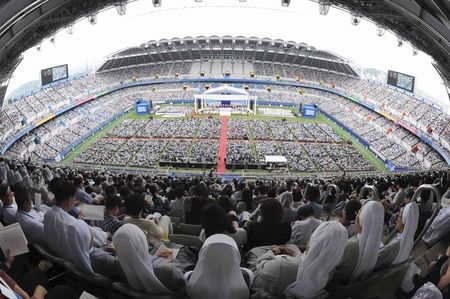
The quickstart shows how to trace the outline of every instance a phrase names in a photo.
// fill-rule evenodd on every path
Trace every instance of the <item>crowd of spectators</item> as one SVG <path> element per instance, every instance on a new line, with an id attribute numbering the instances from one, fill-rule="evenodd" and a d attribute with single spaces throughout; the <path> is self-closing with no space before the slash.
<path id="1" fill-rule="evenodd" d="M 0 222 L 2 226 L 18 223 L 32 251 L 29 255 L 11 256 L 9 251 L 0 253 L 0 275 L 9 287 L 23 298 L 79 298 L 82 291 L 105 292 L 94 287 L 70 283 L 70 278 L 48 282 L 54 266 L 34 249 L 36 245 L 69 263 L 78 271 L 77 279 L 87 280 L 95 273 L 124 284 L 127 288 L 156 295 L 176 295 L 193 299 L 208 298 L 220 288 L 221 298 L 230 299 L 264 298 L 293 296 L 313 299 L 317 294 L 333 296 L 336 286 L 357 286 L 361 281 L 390 269 L 403 268 L 395 279 L 404 283 L 389 286 L 389 291 L 398 292 L 407 298 L 430 292 L 444 296 L 448 295 L 450 267 L 446 262 L 450 253 L 442 244 L 448 244 L 450 178 L 447 172 L 440 171 L 384 176 L 359 177 L 345 176 L 308 179 L 266 179 L 254 178 L 227 180 L 220 177 L 165 176 L 94 170 L 90 168 L 54 167 L 3 159 L 0 163 Z M 175 228 L 184 233 L 182 225 L 199 230 L 189 238 L 196 238 L 198 246 L 173 242 Z M 104 220 L 84 220 L 84 210 L 91 205 L 103 205 L 105 210 Z M 423 268 L 412 262 L 424 253 L 420 246 L 429 246 L 438 249 Z M 434 184 L 442 198 L 442 206 L 436 206 L 437 198 L 427 190 L 412 196 L 421 184 Z M 21 268 L 21 262 L 32 257 L 34 264 L 32 270 Z M 435 209 L 439 209 L 429 228 L 424 232 L 425 225 Z M 362 188 L 368 184 L 378 191 L 361 194 Z M 379 284 L 377 292 L 383 293 L 385 286 L 372 280 L 372 284 Z M 403 275 L 409 267 L 416 275 Z M 340 190 L 329 190 L 330 184 L 336 184 Z M 37 205 L 35 194 L 40 194 L 41 203 Z"/>

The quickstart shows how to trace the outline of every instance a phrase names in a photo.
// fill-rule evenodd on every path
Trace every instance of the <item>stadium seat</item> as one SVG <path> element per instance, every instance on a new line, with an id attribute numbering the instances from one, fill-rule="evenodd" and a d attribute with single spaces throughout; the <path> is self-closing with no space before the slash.
<path id="1" fill-rule="evenodd" d="M 132 290 L 128 284 L 121 282 L 115 282 L 112 284 L 112 288 L 118 292 L 119 292 L 125 295 L 129 298 L 150 299 L 179 299 L 186 298 L 186 297 L 174 295 L 157 295 L 145 293 L 140 292 Z"/>
<path id="2" fill-rule="evenodd" d="M 199 248 L 201 248 L 203 244 L 203 242 L 199 237 L 190 235 L 180 234 L 173 234 L 169 236 L 169 240 L 174 243 L 186 246 L 191 246 Z"/>
<path id="3" fill-rule="evenodd" d="M 73 275 L 78 280 L 90 283 L 96 286 L 108 289 L 112 288 L 113 283 L 114 281 L 102 275 L 98 274 L 91 274 L 83 271 L 78 268 L 73 262 L 67 261 L 66 261 L 64 265 L 69 271 L 69 273 Z"/>
<path id="4" fill-rule="evenodd" d="M 46 259 L 55 264 L 65 267 L 65 263 L 68 262 L 68 261 L 62 258 L 58 257 L 54 255 L 47 249 L 37 244 L 32 244 L 31 247 L 33 248 L 41 255 Z"/>
<path id="5" fill-rule="evenodd" d="M 193 225 L 181 223 L 180 226 L 182 235 L 183 234 L 195 236 L 199 236 L 201 231 L 202 227 L 201 225 Z"/>
<path id="6" fill-rule="evenodd" d="M 396 298 L 395 294 L 400 285 L 407 270 L 410 264 L 408 263 L 402 263 L 400 265 L 372 273 L 368 278 L 348 285 L 333 286 L 329 286 L 325 289 L 330 293 L 329 298 L 338 299 L 345 298 L 360 299 L 375 298 L 392 299 Z M 381 284 L 384 287 L 380 287 Z"/>

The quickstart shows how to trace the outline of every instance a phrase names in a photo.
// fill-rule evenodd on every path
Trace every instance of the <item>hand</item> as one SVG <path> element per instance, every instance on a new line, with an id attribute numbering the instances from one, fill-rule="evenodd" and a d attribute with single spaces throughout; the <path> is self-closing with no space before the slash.
<path id="1" fill-rule="evenodd" d="M 81 205 L 81 202 L 79 200 L 75 200 L 77 201 L 74 201 L 74 205 L 77 206 Z"/>
<path id="2" fill-rule="evenodd" d="M 281 253 L 280 246 L 276 246 L 272 248 L 272 252 L 276 255 L 282 254 Z"/>
<path id="3" fill-rule="evenodd" d="M 6 258 L 5 265 L 9 268 L 11 268 L 12 263 L 14 260 L 15 259 L 13 255 L 12 257 L 11 254 L 10 249 L 7 249 L 6 254 Z"/>
<path id="4" fill-rule="evenodd" d="M 446 255 L 450 257 L 450 246 L 447 248 Z"/>
<path id="5" fill-rule="evenodd" d="M 45 298 L 45 296 L 46 296 L 48 292 L 43 286 L 39 285 L 38 285 L 34 291 L 33 297 L 40 299 L 41 298 Z"/>
<path id="6" fill-rule="evenodd" d="M 171 249 L 164 249 L 160 251 L 156 256 L 165 258 L 167 259 L 171 257 L 173 253 Z"/>
<path id="7" fill-rule="evenodd" d="M 290 247 L 285 245 L 282 245 L 278 247 L 281 252 L 281 254 L 285 254 L 290 256 L 292 257 L 296 257 L 299 253 L 299 252 L 295 250 Z"/>
<path id="8" fill-rule="evenodd" d="M 111 245 L 106 245 L 108 246 L 104 246 L 103 249 L 104 250 L 107 252 L 114 253 L 116 252 L 114 247 Z"/>

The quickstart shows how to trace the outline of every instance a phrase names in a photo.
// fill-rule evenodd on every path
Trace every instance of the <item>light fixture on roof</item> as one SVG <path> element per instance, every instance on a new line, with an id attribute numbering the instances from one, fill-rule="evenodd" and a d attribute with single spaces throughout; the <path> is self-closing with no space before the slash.
<path id="1" fill-rule="evenodd" d="M 36 49 L 39 53 L 41 50 L 41 44 L 39 44 L 36 46 Z"/>
<path id="2" fill-rule="evenodd" d="M 355 26 L 359 25 L 359 24 L 361 20 L 361 16 L 356 14 L 352 14 L 351 17 L 351 24 Z"/>
<path id="3" fill-rule="evenodd" d="M 239 0 L 239 2 L 246 2 L 246 0 Z"/>
<path id="4" fill-rule="evenodd" d="M 116 6 L 116 10 L 117 12 L 120 16 L 124 16 L 126 13 L 126 7 L 127 3 L 125 2 L 120 2 L 115 5 Z"/>
<path id="5" fill-rule="evenodd" d="M 87 16 L 88 21 L 91 25 L 95 25 L 97 22 L 97 14 L 91 14 Z"/>
<path id="6" fill-rule="evenodd" d="M 202 2 L 202 0 L 195 0 L 195 2 Z"/>
<path id="7" fill-rule="evenodd" d="M 418 51 L 416 47 L 413 46 L 412 49 L 412 54 L 413 56 L 417 56 L 418 55 Z"/>
<path id="8" fill-rule="evenodd" d="M 319 11 L 320 15 L 327 15 L 329 11 L 331 4 L 329 1 L 325 0 L 319 0 Z"/>
<path id="9" fill-rule="evenodd" d="M 397 41 L 397 46 L 399 47 L 403 46 L 404 42 L 404 40 L 403 39 L 399 37 Z"/>
<path id="10" fill-rule="evenodd" d="M 156 7 L 161 7 L 161 0 L 152 0 L 152 2 L 155 8 Z"/>
<path id="11" fill-rule="evenodd" d="M 51 35 L 50 42 L 54 44 L 55 42 L 55 36 L 53 35 L 52 37 Z"/>
<path id="12" fill-rule="evenodd" d="M 381 37 L 382 36 L 383 36 L 386 30 L 384 30 L 386 29 L 380 26 L 377 26 L 377 35 Z"/>
<path id="13" fill-rule="evenodd" d="M 290 5 L 290 0 L 282 0 L 281 2 L 282 6 L 287 7 Z"/>
<path id="14" fill-rule="evenodd" d="M 65 28 L 68 34 L 73 34 L 73 26 L 74 25 L 70 24 L 65 27 L 67 28 Z"/>

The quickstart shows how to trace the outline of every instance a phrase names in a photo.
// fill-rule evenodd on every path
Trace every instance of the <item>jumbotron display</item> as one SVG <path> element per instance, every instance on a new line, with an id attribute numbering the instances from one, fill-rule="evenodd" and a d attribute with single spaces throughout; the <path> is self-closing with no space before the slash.
<path id="1" fill-rule="evenodd" d="M 41 82 L 42 86 L 43 86 L 68 78 L 68 65 L 66 64 L 49 68 L 41 70 Z"/>
<path id="2" fill-rule="evenodd" d="M 388 73 L 388 77 L 387 82 L 388 84 L 408 91 L 413 93 L 414 92 L 415 84 L 415 77 L 409 75 L 394 71 L 389 70 Z"/>

